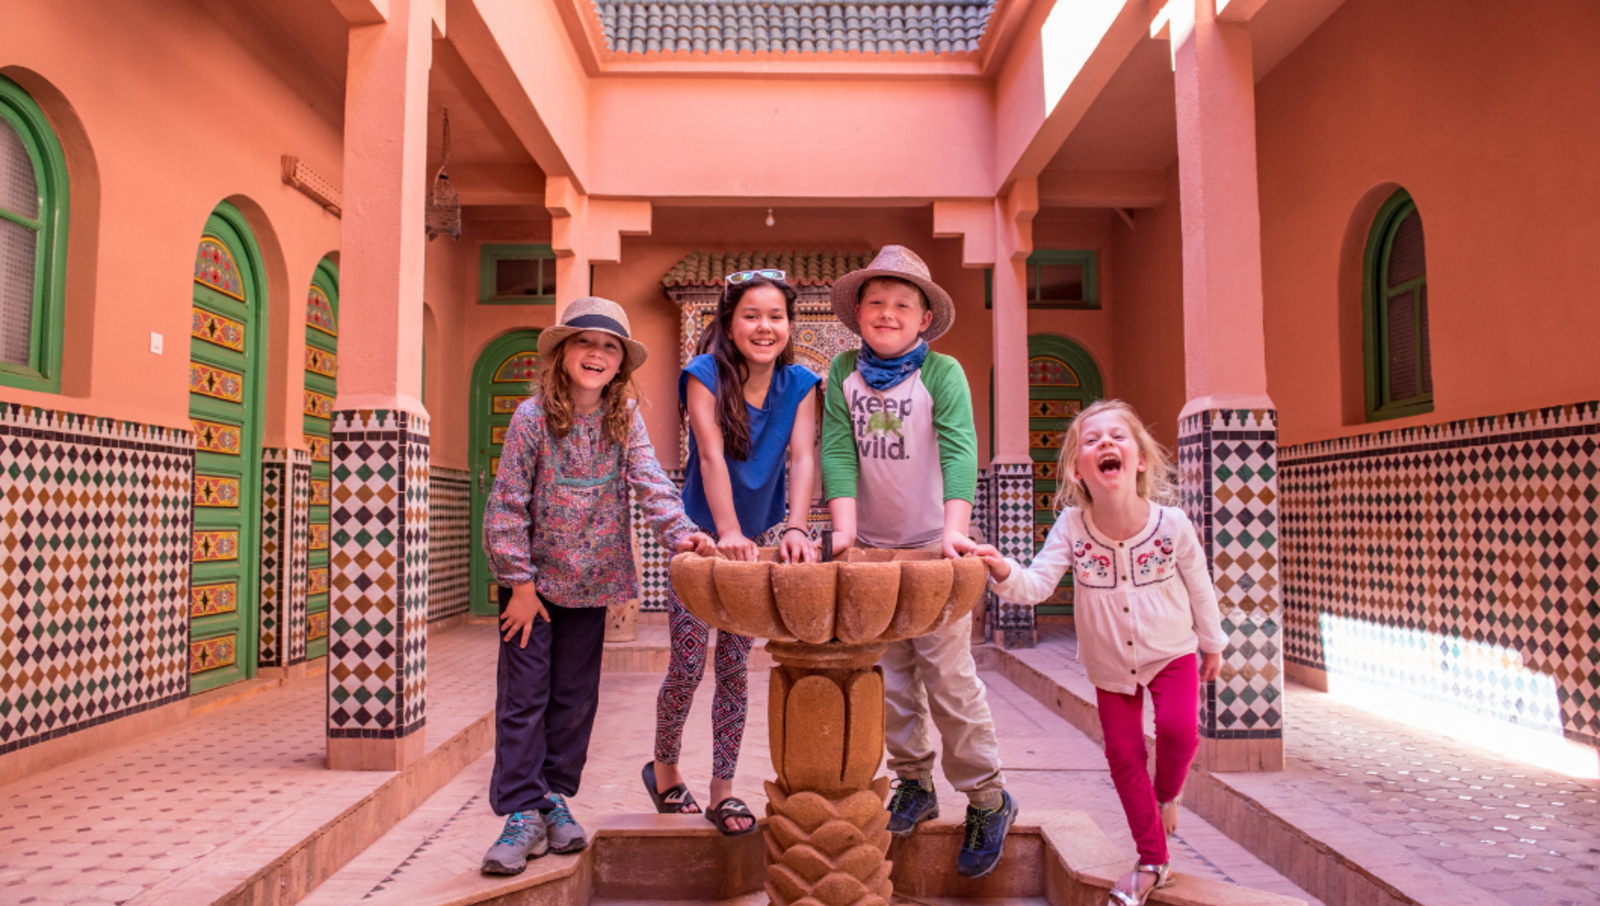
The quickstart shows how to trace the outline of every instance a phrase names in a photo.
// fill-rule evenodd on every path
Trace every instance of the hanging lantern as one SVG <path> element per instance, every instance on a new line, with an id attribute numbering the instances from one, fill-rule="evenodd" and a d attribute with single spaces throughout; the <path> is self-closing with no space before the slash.
<path id="1" fill-rule="evenodd" d="M 449 178 L 445 171 L 448 164 L 450 148 L 450 134 L 447 108 L 443 117 L 443 144 L 441 166 L 432 184 L 426 204 L 425 225 L 427 236 L 430 241 L 442 234 L 448 234 L 452 239 L 459 240 L 461 232 L 461 205 L 458 195 L 449 182 Z"/>

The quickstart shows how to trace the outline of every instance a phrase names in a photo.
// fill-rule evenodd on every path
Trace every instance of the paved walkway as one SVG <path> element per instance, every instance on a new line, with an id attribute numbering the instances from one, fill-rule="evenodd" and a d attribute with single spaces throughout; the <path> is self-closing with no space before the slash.
<path id="1" fill-rule="evenodd" d="M 339 906 L 368 898 L 402 901 L 407 888 L 436 890 L 455 879 L 465 889 L 477 875 L 483 852 L 497 836 L 502 821 L 491 814 L 485 800 L 492 755 L 483 757 L 302 902 L 306 906 Z M 1089 814 L 1112 841 L 1133 861 L 1134 847 L 1098 746 L 996 672 L 984 676 L 999 732 L 1008 785 L 1026 817 L 1030 811 L 1079 810 Z M 572 801 L 576 818 L 591 823 L 603 815 L 649 812 L 650 805 L 639 778 L 640 767 L 651 757 L 655 695 L 662 677 L 655 674 L 608 673 L 603 677 L 601 705 L 581 791 Z M 1171 852 L 1178 871 L 1305 899 L 1314 906 L 1322 905 L 1192 813 L 1185 813 Z M 737 791 L 759 815 L 766 807 L 760 779 L 772 776 L 766 733 L 766 677 L 761 673 L 751 673 L 751 719 L 746 729 Z M 686 729 L 682 761 L 697 799 L 704 802 L 710 766 L 710 680 L 703 684 Z M 941 776 L 937 780 L 943 823 L 956 823 L 963 817 L 965 802 Z"/>
<path id="2" fill-rule="evenodd" d="M 318 676 L 193 717 L 174 728 L 0 787 L 0 904 L 114 904 L 146 894 L 157 902 L 187 902 L 187 895 L 161 893 L 200 875 L 219 896 L 283 852 L 284 841 L 315 832 L 397 775 L 384 772 L 335 772 L 324 769 L 325 678 Z M 493 626 L 461 627 L 430 638 L 427 745 L 429 752 L 493 708 L 494 661 L 482 655 L 493 646 Z"/>
<path id="3" fill-rule="evenodd" d="M 1409 860 L 1415 867 L 1445 872 L 1512 906 L 1594 906 L 1600 896 L 1600 784 L 1537 768 L 1457 740 L 1416 731 L 1407 725 L 1371 715 L 1326 695 L 1292 683 L 1285 688 L 1286 771 L 1272 774 L 1224 775 L 1232 786 L 1298 805 L 1299 810 L 1287 815 L 1298 828 L 1314 825 L 1323 813 L 1363 825 L 1365 838 L 1340 846 L 1355 862 Z M 1008 653 L 1062 684 L 1086 684 L 1070 628 L 1044 625 L 1038 648 Z"/>

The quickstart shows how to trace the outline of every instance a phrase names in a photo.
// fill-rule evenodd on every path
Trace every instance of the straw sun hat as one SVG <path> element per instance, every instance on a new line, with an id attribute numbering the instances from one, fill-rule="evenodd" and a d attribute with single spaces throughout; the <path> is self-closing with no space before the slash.
<path id="1" fill-rule="evenodd" d="M 631 367 L 636 369 L 646 361 L 649 353 L 645 345 L 631 338 L 628 317 L 620 305 L 610 300 L 598 297 L 583 297 L 573 301 L 564 311 L 559 325 L 545 329 L 539 335 L 537 347 L 541 358 L 548 357 L 562 341 L 573 335 L 586 330 L 595 330 L 609 333 L 621 339 L 626 350 Z"/>
<path id="2" fill-rule="evenodd" d="M 955 313 L 951 296 L 931 280 L 929 268 L 918 255 L 906 247 L 886 244 L 866 268 L 848 273 L 835 282 L 831 291 L 832 308 L 837 318 L 848 328 L 859 336 L 861 332 L 856 313 L 861 287 L 869 280 L 880 277 L 894 277 L 909 281 L 921 289 L 928 301 L 933 315 L 930 325 L 922 335 L 923 339 L 931 341 L 946 333 L 953 324 Z"/>

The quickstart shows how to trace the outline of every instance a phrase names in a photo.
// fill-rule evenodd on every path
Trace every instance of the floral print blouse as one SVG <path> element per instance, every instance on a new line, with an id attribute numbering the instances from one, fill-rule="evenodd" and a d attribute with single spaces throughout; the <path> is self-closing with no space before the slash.
<path id="1" fill-rule="evenodd" d="M 637 407 L 633 407 L 627 446 L 617 447 L 605 441 L 602 425 L 604 406 L 587 415 L 576 415 L 567 437 L 558 441 L 548 428 L 539 397 L 533 397 L 519 405 L 508 428 L 498 472 L 485 508 L 483 540 L 490 569 L 499 585 L 510 587 L 533 582 L 539 594 L 551 603 L 568 607 L 596 607 L 621 604 L 640 594 L 631 545 L 630 485 L 638 498 L 644 518 L 669 552 L 694 529 L 682 507 L 677 488 L 661 468 Z"/>
<path id="2" fill-rule="evenodd" d="M 1005 600 L 1030 605 L 1048 599 L 1068 568 L 1074 571 L 1074 618 L 1079 641 L 1079 657 L 1095 687 L 1126 695 L 1147 684 L 1172 660 L 1199 649 L 1207 653 L 1220 653 L 1227 644 L 1214 587 L 1196 531 L 1181 509 L 1151 505 L 1146 526 L 1132 538 L 1115 542 L 1099 532 L 1089 511 L 1070 507 L 1060 515 L 1030 567 L 1024 568 L 1008 557 L 1011 572 L 1005 581 L 993 583 L 995 593 Z"/>

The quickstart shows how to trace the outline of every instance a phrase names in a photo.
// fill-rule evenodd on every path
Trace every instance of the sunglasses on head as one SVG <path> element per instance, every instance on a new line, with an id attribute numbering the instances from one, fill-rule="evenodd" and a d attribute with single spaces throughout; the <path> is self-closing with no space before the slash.
<path id="1" fill-rule="evenodd" d="M 728 284 L 737 285 L 759 277 L 775 281 L 786 281 L 786 272 L 778 269 L 757 269 L 740 271 L 728 274 L 725 279 Z"/>

